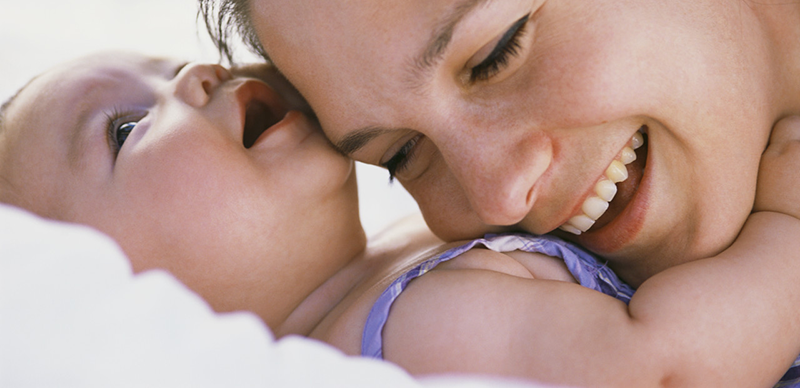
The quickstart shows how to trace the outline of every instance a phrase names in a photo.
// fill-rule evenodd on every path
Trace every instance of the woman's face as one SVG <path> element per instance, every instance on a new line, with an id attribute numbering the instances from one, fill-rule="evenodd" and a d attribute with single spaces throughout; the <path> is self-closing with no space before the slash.
<path id="1" fill-rule="evenodd" d="M 114 237 L 128 254 L 136 271 L 154 268 L 166 268 L 209 301 L 219 311 L 246 309 L 259 313 L 270 324 L 281 318 L 280 301 L 306 297 L 302 284 L 320 285 L 333 270 L 362 250 L 365 240 L 358 217 L 357 194 L 352 161 L 336 152 L 314 122 L 291 106 L 275 90 L 259 79 L 233 76 L 228 70 L 216 65 L 187 64 L 123 54 L 107 54 L 88 57 L 62 66 L 35 79 L 10 106 L 2 172 L 23 206 L 54 218 L 92 225 Z"/>
<path id="2" fill-rule="evenodd" d="M 637 132 L 643 132 L 647 144 L 636 151 L 639 160 L 627 166 L 628 176 L 599 222 L 575 239 L 588 248 L 607 257 L 630 279 L 680 262 L 714 254 L 732 242 L 748 214 L 753 200 L 758 162 L 776 113 L 770 110 L 766 48 L 761 44 L 765 34 L 744 1 L 687 1 L 404 0 L 301 3 L 289 0 L 262 0 L 252 3 L 252 23 L 270 57 L 311 104 L 331 141 L 356 160 L 388 167 L 419 203 L 429 225 L 441 238 L 454 239 L 505 229 L 522 229 L 535 233 L 550 232 L 585 214 L 584 203 L 594 218 L 604 211 L 594 189 L 614 160 L 619 160 Z M 635 272 L 626 271 L 625 262 L 636 257 Z"/>

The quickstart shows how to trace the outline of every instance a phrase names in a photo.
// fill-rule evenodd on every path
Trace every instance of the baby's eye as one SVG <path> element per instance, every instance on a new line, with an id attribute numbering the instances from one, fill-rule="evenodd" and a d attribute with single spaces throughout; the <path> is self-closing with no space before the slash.
<path id="1" fill-rule="evenodd" d="M 113 113 L 107 115 L 107 140 L 113 154 L 116 157 L 124 143 L 136 126 L 146 113 L 122 113 L 115 110 Z"/>
<path id="2" fill-rule="evenodd" d="M 131 132 L 134 128 L 138 122 L 131 121 L 129 122 L 125 122 L 118 126 L 115 132 L 115 138 L 118 149 L 122 147 L 125 141 Z"/>

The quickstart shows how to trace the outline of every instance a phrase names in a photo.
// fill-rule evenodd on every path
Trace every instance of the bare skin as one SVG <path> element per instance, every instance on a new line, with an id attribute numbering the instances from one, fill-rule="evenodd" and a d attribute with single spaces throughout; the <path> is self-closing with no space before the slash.
<path id="1" fill-rule="evenodd" d="M 561 234 L 607 259 L 621 277 L 634 285 L 671 266 L 720 253 L 735 239 L 752 209 L 760 157 L 773 125 L 783 117 L 800 112 L 800 4 L 733 0 L 671 1 L 643 0 L 557 1 L 549 0 L 467 1 L 453 0 L 313 2 L 261 0 L 251 2 L 251 24 L 271 59 L 312 105 L 330 139 L 355 159 L 372 164 L 394 166 L 396 177 L 418 202 L 431 229 L 446 241 L 478 236 L 485 232 L 511 229 L 539 233 L 552 232 L 582 213 L 582 203 L 594 194 L 595 185 L 637 131 L 646 131 L 647 145 L 628 169 L 629 175 L 604 215 L 581 236 Z"/>
<path id="2" fill-rule="evenodd" d="M 445 244 L 412 219 L 366 243 L 359 224 L 352 162 L 333 149 L 314 122 L 297 111 L 259 79 L 239 78 L 215 65 L 188 64 L 115 54 L 91 57 L 68 64 L 33 80 L 9 109 L 0 142 L 3 200 L 50 217 L 90 225 L 113 236 L 128 254 L 136 271 L 165 267 L 207 300 L 217 311 L 250 310 L 259 315 L 279 337 L 294 333 L 324 340 L 351 354 L 359 354 L 362 330 L 369 309 L 389 282 L 417 263 L 460 242 Z M 790 152 L 767 152 L 758 197 L 759 211 L 750 216 L 738 240 L 722 254 L 665 270 L 644 282 L 629 304 L 577 285 L 561 264 L 541 255 L 473 250 L 414 281 L 392 310 L 384 334 L 386 358 L 419 375 L 449 372 L 490 374 L 585 386 L 769 386 L 779 379 L 800 351 L 799 314 L 800 292 L 796 292 L 800 226 L 793 204 L 799 182 L 786 172 L 797 164 L 797 142 L 800 122 L 787 120 L 777 127 L 771 150 L 786 148 Z M 256 100 L 281 119 L 262 122 L 266 128 L 248 149 L 244 144 L 253 116 L 242 112 Z M 105 111 L 115 105 L 123 114 L 106 124 Z"/>

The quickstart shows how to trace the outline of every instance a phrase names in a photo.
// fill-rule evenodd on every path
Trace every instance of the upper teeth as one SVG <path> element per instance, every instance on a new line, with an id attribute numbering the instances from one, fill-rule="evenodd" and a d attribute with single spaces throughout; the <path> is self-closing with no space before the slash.
<path id="1" fill-rule="evenodd" d="M 573 217 L 564 224 L 559 227 L 562 230 L 578 235 L 590 229 L 594 224 L 607 210 L 617 191 L 615 183 L 622 182 L 628 178 L 627 170 L 625 166 L 636 160 L 636 155 L 634 150 L 642 146 L 644 142 L 642 134 L 637 131 L 632 138 L 629 145 L 624 147 L 618 159 L 613 160 L 606 170 L 605 175 L 595 186 L 594 191 L 594 195 L 588 197 L 581 206 L 582 213 Z"/>

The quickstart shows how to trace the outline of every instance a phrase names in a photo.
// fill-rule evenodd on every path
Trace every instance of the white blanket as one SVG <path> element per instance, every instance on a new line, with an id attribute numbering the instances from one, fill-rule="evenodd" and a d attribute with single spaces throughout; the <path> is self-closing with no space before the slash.
<path id="1" fill-rule="evenodd" d="M 128 261 L 115 243 L 104 235 L 85 227 L 44 220 L 17 209 L 0 204 L 0 387 L 391 387 L 435 386 L 440 387 L 497 387 L 500 381 L 447 377 L 417 381 L 391 363 L 346 356 L 325 344 L 299 337 L 289 337 L 276 341 L 267 327 L 254 315 L 247 313 L 217 314 L 200 298 L 166 272 L 154 271 L 133 275 Z M 509 381 L 501 386 L 523 386 Z"/>

